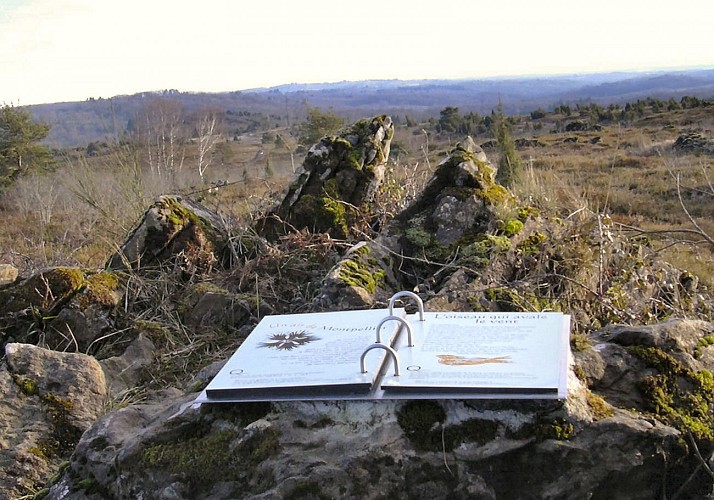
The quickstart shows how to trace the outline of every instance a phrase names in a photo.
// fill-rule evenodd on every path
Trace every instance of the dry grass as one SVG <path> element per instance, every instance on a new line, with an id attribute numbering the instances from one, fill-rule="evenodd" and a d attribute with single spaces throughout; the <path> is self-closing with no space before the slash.
<path id="1" fill-rule="evenodd" d="M 188 148 L 182 170 L 158 173 L 147 165 L 145 151 L 123 145 L 102 156 L 89 157 L 70 151 L 54 172 L 21 178 L 8 190 L 0 194 L 0 208 L 5 228 L 0 237 L 0 262 L 13 264 L 25 275 L 53 265 L 74 265 L 100 269 L 106 260 L 124 240 L 154 198 L 162 194 L 184 194 L 204 202 L 208 207 L 221 212 L 236 223 L 247 220 L 264 207 L 270 198 L 276 196 L 292 178 L 292 163 L 289 152 L 273 147 L 261 147 L 259 140 L 245 141 L 225 144 L 206 174 L 208 184 L 201 184 L 197 169 L 190 168 L 193 158 Z"/>
<path id="2" fill-rule="evenodd" d="M 216 144 L 206 175 L 207 184 L 201 184 L 196 167 L 197 153 L 193 144 L 184 144 L 182 169 L 159 175 L 150 168 L 145 150 L 124 146 L 95 157 L 85 157 L 74 151 L 68 153 L 65 162 L 53 173 L 25 178 L 0 197 L 5 230 L 0 237 L 0 262 L 15 264 L 23 274 L 59 263 L 99 268 L 125 237 L 155 196 L 171 192 L 192 196 L 223 215 L 238 229 L 249 225 L 252 218 L 266 209 L 292 179 L 303 158 L 295 153 L 288 131 L 276 130 L 265 135 L 282 137 L 285 141 L 267 140 L 258 134 Z M 710 190 L 714 161 L 713 157 L 674 153 L 671 146 L 682 131 L 708 128 L 714 123 L 714 109 L 702 108 L 647 115 L 631 126 L 607 125 L 598 131 L 554 132 L 567 119 L 550 115 L 536 131 L 529 120 L 522 118 L 514 131 L 515 137 L 536 138 L 543 145 L 519 149 L 527 174 L 514 191 L 522 198 L 564 216 L 584 208 L 609 215 L 618 223 L 656 231 L 691 229 L 693 225 L 679 203 L 676 179 L 679 175 L 682 199 L 691 215 L 710 235 L 714 229 L 714 204 Z M 397 127 L 393 143 L 390 171 L 377 203 L 382 223 L 411 202 L 457 138 L 437 135 L 426 123 L 412 128 Z M 666 252 L 676 260 L 677 246 Z M 484 142 L 491 137 L 476 137 L 476 142 Z M 696 251 L 700 255 L 708 250 L 699 246 Z M 494 163 L 495 152 L 486 150 Z M 683 240 L 682 234 L 671 233 Z"/>
<path id="3" fill-rule="evenodd" d="M 660 115 L 629 127 L 610 125 L 599 131 L 557 133 L 526 130 L 522 119 L 518 137 L 536 138 L 545 145 L 520 149 L 526 170 L 521 183 L 512 189 L 523 201 L 564 219 L 579 220 L 569 238 L 581 238 L 571 254 L 561 255 L 558 265 L 575 269 L 572 279 L 555 290 L 552 300 L 563 300 L 560 288 L 576 290 L 569 295 L 575 309 L 589 305 L 593 294 L 604 294 L 603 277 L 593 276 L 592 242 L 602 242 L 602 220 L 612 218 L 610 230 L 648 239 L 660 254 L 675 266 L 698 276 L 702 284 L 714 287 L 714 249 L 701 238 L 680 203 L 680 197 L 699 227 L 711 236 L 714 232 L 713 157 L 673 153 L 671 146 L 682 129 L 714 123 L 713 111 L 689 110 Z M 87 157 L 72 152 L 56 172 L 21 179 L 11 190 L 0 195 L 4 230 L 0 237 L 0 263 L 13 263 L 24 274 L 59 263 L 100 269 L 158 194 L 177 193 L 192 197 L 224 216 L 236 247 L 256 245 L 247 227 L 276 200 L 293 178 L 303 159 L 284 145 L 250 136 L 218 144 L 206 174 L 207 184 L 201 184 L 197 170 L 191 167 L 196 161 L 195 151 L 187 145 L 182 170 L 159 174 L 146 162 L 146 150 L 122 147 L 101 156 Z M 213 360 L 224 359 L 240 340 L 240 332 L 234 328 L 187 328 L 177 307 L 191 283 L 177 281 L 169 268 L 128 275 L 121 317 L 131 319 L 109 339 L 96 346 L 99 358 L 118 353 L 139 330 L 157 344 L 157 363 L 150 369 L 149 389 L 182 384 Z M 321 280 L 349 243 L 302 232 L 287 236 L 252 256 L 239 256 L 228 273 L 217 273 L 200 278 L 235 294 L 245 295 L 253 305 L 244 326 L 249 325 L 264 313 L 297 312 L 307 309 L 319 290 Z M 441 137 L 424 125 L 410 128 L 397 127 L 387 178 L 376 200 L 377 230 L 416 198 L 447 151 L 453 147 L 453 138 Z M 614 248 L 604 256 L 618 265 L 619 248 Z M 545 251 L 542 276 L 552 275 Z M 141 400 L 144 393 L 126 394 L 127 400 Z M 491 138 L 475 137 L 477 144 Z M 494 165 L 498 159 L 487 150 Z M 564 142 L 575 136 L 578 142 Z M 553 123 L 542 130 L 553 130 Z"/>
<path id="4" fill-rule="evenodd" d="M 537 137 L 546 147 L 528 148 L 520 151 L 527 167 L 524 180 L 515 190 L 523 199 L 531 198 L 562 213 L 586 207 L 597 212 L 610 215 L 615 222 L 627 228 L 639 228 L 635 233 L 647 235 L 661 250 L 662 254 L 674 265 L 701 277 L 703 283 L 710 283 L 714 270 L 714 247 L 700 235 L 693 233 L 696 228 L 683 208 L 682 203 L 699 227 L 710 236 L 714 235 L 714 157 L 695 153 L 674 152 L 672 146 L 680 133 L 690 130 L 705 129 L 714 123 L 714 108 L 704 108 L 655 114 L 645 117 L 631 126 L 609 125 L 599 131 L 547 133 Z M 577 142 L 566 143 L 564 138 L 577 138 Z"/>

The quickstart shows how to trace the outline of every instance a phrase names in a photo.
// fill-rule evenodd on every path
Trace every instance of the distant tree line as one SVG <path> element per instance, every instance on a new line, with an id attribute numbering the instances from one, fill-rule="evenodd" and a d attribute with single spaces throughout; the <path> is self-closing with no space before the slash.
<path id="1" fill-rule="evenodd" d="M 492 110 L 491 113 L 483 116 L 476 112 L 471 111 L 465 114 L 460 114 L 458 107 L 449 106 L 440 111 L 439 119 L 430 121 L 436 131 L 440 133 L 477 136 L 487 134 L 492 134 L 495 138 L 497 135 L 494 131 L 494 125 L 499 115 L 507 123 L 510 128 L 515 122 L 515 118 L 503 115 L 502 105 L 500 103 L 498 110 Z"/>
<path id="2" fill-rule="evenodd" d="M 552 114 L 567 117 L 577 117 L 592 123 L 629 123 L 650 113 L 657 113 L 682 109 L 690 109 L 714 105 L 714 101 L 691 96 L 685 96 L 678 100 L 672 98 L 665 100 L 649 97 L 628 103 L 623 106 L 619 104 L 612 104 L 605 106 L 595 103 L 578 103 L 574 105 L 561 104 L 554 107 Z M 539 108 L 530 112 L 530 118 L 535 121 L 544 118 L 549 114 L 544 109 Z"/>

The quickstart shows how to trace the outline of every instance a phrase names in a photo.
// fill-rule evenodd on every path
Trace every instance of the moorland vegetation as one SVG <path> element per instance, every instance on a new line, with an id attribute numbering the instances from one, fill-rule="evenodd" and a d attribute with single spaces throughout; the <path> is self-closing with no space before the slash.
<path id="1" fill-rule="evenodd" d="M 406 283 L 432 299 L 431 304 L 482 310 L 563 310 L 574 315 L 571 344 L 577 356 L 588 352 L 599 331 L 613 324 L 653 324 L 681 316 L 711 321 L 714 186 L 711 181 L 713 104 L 703 99 L 641 100 L 624 106 L 587 103 L 506 116 L 500 107 L 483 116 L 451 106 L 421 122 L 408 115 L 360 122 L 314 145 L 315 138 L 335 132 L 345 121 L 332 111 L 309 109 L 306 121 L 287 127 L 267 116 L 264 127 L 243 134 L 230 127 L 231 110 L 186 110 L 166 96 L 149 103 L 135 118 L 130 134 L 79 148 L 49 151 L 34 139 L 28 141 L 38 154 L 25 155 L 20 172 L 9 141 L 0 142 L 7 181 L 0 197 L 4 228 L 0 238 L 0 263 L 14 265 L 27 280 L 0 289 L 6 308 L 6 339 L 87 353 L 101 361 L 120 354 L 140 335 L 151 340 L 156 348 L 140 382 L 110 399 L 106 412 L 152 400 L 166 387 L 202 388 L 196 374 L 212 361 L 224 359 L 262 314 L 312 310 L 333 269 L 339 281 L 374 297 L 390 286 L 390 256 L 376 253 L 383 228 L 394 227 L 403 232 L 399 285 Z M 632 364 L 647 367 L 646 385 L 640 387 L 639 411 L 688 434 L 693 448 L 711 446 L 711 377 L 708 368 L 686 369 L 652 346 L 630 348 Z M 324 192 L 310 194 L 337 223 L 312 232 L 309 222 L 263 239 L 256 231 L 284 192 L 300 192 L 307 176 L 299 169 L 317 157 L 325 159 Z M 117 251 L 139 221 L 145 222 L 152 211 L 164 214 L 168 226 L 208 244 L 192 255 L 178 242 L 170 242 L 170 258 L 157 264 Z M 375 123 L 391 151 L 384 178 L 369 209 L 344 202 L 332 166 L 368 170 L 387 158 L 368 142 L 359 152 L 360 131 Z M 437 238 L 435 200 L 442 197 L 473 211 L 456 241 Z M 597 378 L 580 358 L 576 375 L 594 390 L 586 399 L 587 419 L 606 419 L 621 402 L 603 389 L 603 402 L 596 393 Z M 89 310 L 109 328 L 84 339 L 77 328 L 57 336 L 59 320 L 72 325 L 73 312 Z M 544 439 L 580 439 L 574 425 L 562 424 Z M 708 358 L 711 335 L 697 340 L 692 359 Z M 476 186 L 459 185 L 461 167 L 473 164 Z M 205 322 L 205 297 L 211 296 L 222 313 Z M 229 252 L 216 258 L 209 242 L 219 234 Z M 21 110 L 6 106 L 5 112 L 33 126 Z M 694 477 L 692 460 L 676 478 Z M 175 464 L 149 460 L 143 465 L 165 469 Z M 486 156 L 499 168 L 496 185 Z M 468 136 L 486 152 L 468 147 Z M 682 389 L 682 381 L 698 389 L 693 392 Z M 204 206 L 216 217 L 201 217 Z M 330 151 L 341 152 L 334 166 Z M 276 433 L 265 456 L 272 456 Z M 28 396 L 34 388 L 21 381 Z M 0 124 L 6 139 L 11 129 Z"/>
<path id="2" fill-rule="evenodd" d="M 258 216 L 292 180 L 307 150 L 320 136 L 336 131 L 346 120 L 331 111 L 308 109 L 306 120 L 288 127 L 282 116 L 265 116 L 243 131 L 232 117 L 252 116 L 249 111 L 215 109 L 187 110 L 169 96 L 154 97 L 133 118 L 129 132 L 110 141 L 92 142 L 80 148 L 52 149 L 42 144 L 49 127 L 34 121 L 26 110 L 4 105 L 0 130 L 0 176 L 3 182 L 0 204 L 6 229 L 0 237 L 0 261 L 17 266 L 25 274 L 51 265 L 68 264 L 100 268 L 106 256 L 120 244 L 151 201 L 160 194 L 174 193 L 192 197 L 225 214 L 227 223 L 241 225 Z M 408 114 L 392 117 L 396 124 L 390 160 L 390 173 L 384 189 L 403 206 L 417 192 L 452 146 L 470 135 L 499 166 L 499 181 L 523 197 L 566 216 L 580 209 L 610 215 L 620 230 L 656 240 L 667 256 L 706 279 L 711 275 L 711 236 L 714 231 L 711 176 L 713 104 L 705 99 L 687 96 L 679 100 L 647 98 L 623 105 L 577 104 L 556 106 L 553 110 L 536 109 L 526 115 L 503 116 L 502 107 L 482 116 L 475 112 L 462 113 L 454 106 L 445 107 L 438 116 L 419 122 Z"/>

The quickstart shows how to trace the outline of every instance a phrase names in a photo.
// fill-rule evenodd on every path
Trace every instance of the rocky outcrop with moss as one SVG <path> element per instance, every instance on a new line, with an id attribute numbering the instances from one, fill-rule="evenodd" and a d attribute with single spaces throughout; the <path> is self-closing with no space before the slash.
<path id="1" fill-rule="evenodd" d="M 326 233 L 346 235 L 340 218 L 319 227 L 315 213 L 339 206 L 360 208 L 349 214 L 368 219 L 370 190 L 378 185 L 367 174 L 391 137 L 386 119 L 361 122 L 353 130 L 376 129 L 380 151 L 372 140 L 361 143 L 357 132 L 320 142 L 306 161 L 306 169 L 270 220 L 280 222 L 250 242 L 245 235 L 230 239 L 242 248 L 227 248 L 241 259 L 225 262 L 226 270 L 214 265 L 220 259 L 219 221 L 200 214 L 208 212 L 194 204 L 194 214 L 182 218 L 174 197 L 160 199 L 113 259 L 124 273 L 108 273 L 118 278 L 116 293 L 101 296 L 122 296 L 121 308 L 107 301 L 109 329 L 86 346 L 98 358 L 106 378 L 111 409 L 84 432 L 63 474 L 53 479 L 47 498 L 702 498 L 712 493 L 711 462 L 714 452 L 714 299 L 704 280 L 662 261 L 644 236 L 627 236 L 606 215 L 583 210 L 561 213 L 549 205 L 530 206 L 494 182 L 494 170 L 480 149 L 468 140 L 456 146 L 434 172 L 424 191 L 376 234 L 353 225 L 364 238 L 353 245 Z M 562 311 L 572 316 L 572 354 L 566 401 L 328 401 L 193 406 L 190 403 L 260 318 L 270 313 L 385 307 L 385 300 L 400 289 L 414 290 L 423 298 L 428 309 L 454 311 Z M 0 288 L 0 314 L 14 321 L 3 339 L 17 339 L 25 325 L 33 332 L 22 341 L 42 343 L 64 310 L 79 310 L 89 299 L 91 273 L 62 268 Z M 67 336 L 80 322 L 64 313 Z M 3 468 L 13 456 L 0 452 Z"/>
<path id="2" fill-rule="evenodd" d="M 174 266 L 189 275 L 207 271 L 220 262 L 227 238 L 223 222 L 219 215 L 203 206 L 187 198 L 176 196 L 160 196 L 146 212 L 140 222 L 118 252 L 109 259 L 107 267 L 114 270 L 131 269 L 161 265 Z"/>
<path id="3" fill-rule="evenodd" d="M 611 498 L 656 499 L 664 490 L 699 497 L 712 488 L 705 475 L 699 475 L 689 439 L 675 426 L 664 422 L 642 404 L 639 410 L 613 405 L 586 387 L 573 371 L 569 381 L 569 398 L 562 402 L 516 401 L 425 401 L 249 403 L 190 407 L 191 395 L 177 395 L 160 405 L 133 406 L 108 414 L 83 436 L 67 473 L 51 491 L 49 498 L 79 498 L 92 493 L 121 498 L 139 496 L 182 498 L 372 498 L 390 495 L 413 498 Z M 640 375 L 645 381 L 651 371 L 642 364 Z M 705 403 L 712 403 L 707 391 L 697 395 Z M 678 327 L 671 325 L 669 339 L 677 338 Z M 688 338 L 693 331 L 685 325 L 681 336 Z"/>
<path id="4" fill-rule="evenodd" d="M 361 216 L 369 215 L 369 209 L 366 205 L 370 203 L 384 178 L 386 164 L 394 131 L 392 119 L 383 115 L 360 121 L 345 129 L 337 135 L 324 137 L 310 149 L 303 163 L 302 170 L 290 186 L 281 203 L 264 219 L 257 226 L 258 232 L 271 239 L 292 230 L 308 229 L 313 232 L 325 232 L 336 238 L 345 238 L 353 232 L 353 226 L 359 225 Z"/>
<path id="5" fill-rule="evenodd" d="M 714 145 L 712 142 L 711 137 L 708 137 L 700 132 L 694 131 L 690 131 L 682 134 L 677 138 L 672 147 L 675 151 L 682 152 L 689 152 L 709 154 L 714 153 Z"/>
<path id="6" fill-rule="evenodd" d="M 124 290 L 123 277 L 111 272 L 86 270 L 69 267 L 55 267 L 40 272 L 0 289 L 0 345 L 10 341 L 34 343 L 57 350 L 87 351 L 97 339 L 115 329 L 117 307 Z"/>
<path id="7" fill-rule="evenodd" d="M 370 307 L 376 303 L 383 302 L 397 290 L 419 287 L 423 290 L 431 289 L 441 280 L 460 267 L 479 268 L 488 263 L 493 255 L 506 251 L 511 245 L 510 239 L 522 229 L 524 215 L 518 212 L 516 202 L 510 192 L 495 182 L 495 170 L 480 147 L 469 138 L 456 146 L 440 164 L 417 200 L 385 227 L 375 239 L 360 244 L 350 250 L 328 275 L 318 301 L 321 308 L 338 309 L 348 307 Z"/>

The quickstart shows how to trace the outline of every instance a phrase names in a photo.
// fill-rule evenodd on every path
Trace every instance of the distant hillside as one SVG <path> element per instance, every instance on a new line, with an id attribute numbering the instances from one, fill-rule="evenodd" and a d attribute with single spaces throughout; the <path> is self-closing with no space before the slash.
<path id="1" fill-rule="evenodd" d="M 224 93 L 187 93 L 175 91 L 153 92 L 80 102 L 37 105 L 28 107 L 36 118 L 53 126 L 47 141 L 53 146 L 64 147 L 83 146 L 91 142 L 118 138 L 127 133 L 145 105 L 153 100 L 162 98 L 178 102 L 187 116 L 208 107 L 226 113 L 225 132 L 238 135 L 280 126 L 288 126 L 304 119 L 308 107 L 329 108 L 351 120 L 379 113 L 406 115 L 419 119 L 435 116 L 446 106 L 457 106 L 463 111 L 488 113 L 502 100 L 506 114 L 523 114 L 538 108 L 548 109 L 560 104 L 595 102 L 600 104 L 623 103 L 650 96 L 660 98 L 680 98 L 685 95 L 714 98 L 714 69 L 680 71 L 500 78 L 472 80 L 378 80 L 317 84 L 289 84 L 276 87 Z"/>

